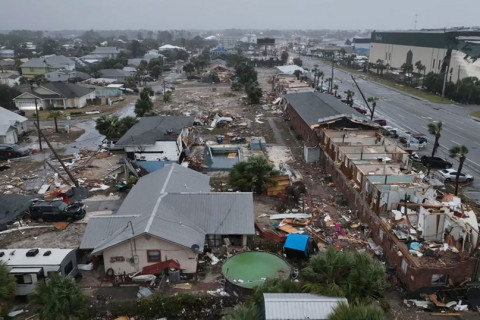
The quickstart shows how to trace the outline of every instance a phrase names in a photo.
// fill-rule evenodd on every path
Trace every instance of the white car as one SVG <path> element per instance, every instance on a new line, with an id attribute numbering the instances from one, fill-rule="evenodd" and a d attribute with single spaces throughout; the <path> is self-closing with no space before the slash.
<path id="1" fill-rule="evenodd" d="M 444 181 L 445 182 L 449 182 L 456 181 L 457 170 L 452 168 L 451 169 L 447 169 L 439 170 L 438 172 L 440 179 Z M 459 176 L 459 182 L 470 182 L 474 179 L 471 175 L 461 172 Z"/>

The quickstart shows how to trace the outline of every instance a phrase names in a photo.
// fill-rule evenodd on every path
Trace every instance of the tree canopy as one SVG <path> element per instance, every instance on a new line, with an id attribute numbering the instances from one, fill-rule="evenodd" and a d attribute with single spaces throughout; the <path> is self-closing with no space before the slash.
<path id="1" fill-rule="evenodd" d="M 116 139 L 122 137 L 137 121 L 137 119 L 133 117 L 125 117 L 120 119 L 117 115 L 103 115 L 96 120 L 96 128 L 100 134 L 105 135 L 107 139 Z"/>
<path id="2" fill-rule="evenodd" d="M 342 303 L 335 308 L 333 313 L 329 316 L 328 320 L 385 320 L 386 318 L 383 310 L 379 306 L 372 304 L 349 305 Z"/>
<path id="3" fill-rule="evenodd" d="M 12 110 L 16 109 L 15 103 L 11 100 L 19 95 L 20 95 L 20 91 L 18 89 L 10 87 L 9 86 L 4 84 L 0 84 L 0 106 L 5 108 L 8 109 Z"/>
<path id="4" fill-rule="evenodd" d="M 140 98 L 136 101 L 135 106 L 134 112 L 138 117 L 142 117 L 153 109 L 153 103 L 150 98 L 150 95 L 154 93 L 153 92 L 151 88 L 147 87 L 145 87 L 140 93 Z"/>
<path id="5" fill-rule="evenodd" d="M 0 317 L 6 316 L 8 312 L 8 304 L 15 296 L 16 282 L 14 277 L 9 274 L 9 269 L 6 264 L 0 262 Z"/>
<path id="6" fill-rule="evenodd" d="M 229 179 L 232 187 L 240 191 L 254 191 L 259 194 L 263 193 L 266 190 L 267 184 L 271 179 L 272 176 L 276 175 L 278 171 L 274 169 L 274 165 L 267 160 L 264 156 L 254 156 L 238 163 L 231 170 Z"/>

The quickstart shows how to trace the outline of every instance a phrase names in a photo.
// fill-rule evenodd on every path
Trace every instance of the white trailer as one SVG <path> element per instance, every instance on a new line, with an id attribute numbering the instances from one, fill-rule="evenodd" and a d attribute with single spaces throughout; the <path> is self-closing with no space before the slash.
<path id="1" fill-rule="evenodd" d="M 0 262 L 5 263 L 9 269 L 9 273 L 16 278 L 16 294 L 19 296 L 24 296 L 34 292 L 37 283 L 44 281 L 53 273 L 57 273 L 66 276 L 70 276 L 75 277 L 78 273 L 77 262 L 75 249 L 58 249 L 54 248 L 48 249 L 36 249 L 0 249 Z"/>

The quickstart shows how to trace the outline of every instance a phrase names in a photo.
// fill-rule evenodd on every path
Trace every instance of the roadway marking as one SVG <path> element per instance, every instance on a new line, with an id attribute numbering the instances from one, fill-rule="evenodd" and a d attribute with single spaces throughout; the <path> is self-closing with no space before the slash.
<path id="1" fill-rule="evenodd" d="M 461 145 L 461 144 L 453 140 L 449 140 L 456 145 Z"/>

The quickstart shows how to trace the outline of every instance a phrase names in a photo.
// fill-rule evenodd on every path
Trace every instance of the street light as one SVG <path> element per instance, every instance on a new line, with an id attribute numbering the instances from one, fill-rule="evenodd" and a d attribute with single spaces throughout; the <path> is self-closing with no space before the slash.
<path id="1" fill-rule="evenodd" d="M 35 107 L 37 123 L 37 129 L 38 135 L 39 147 L 41 153 L 43 151 L 41 139 L 40 124 L 39 119 L 39 115 L 37 102 L 37 98 L 38 97 L 34 96 L 35 102 Z M 33 83 L 31 86 L 31 91 L 34 92 L 33 89 Z"/>

